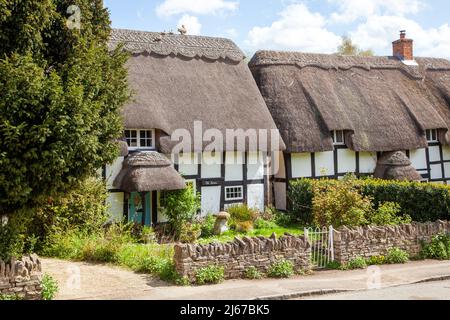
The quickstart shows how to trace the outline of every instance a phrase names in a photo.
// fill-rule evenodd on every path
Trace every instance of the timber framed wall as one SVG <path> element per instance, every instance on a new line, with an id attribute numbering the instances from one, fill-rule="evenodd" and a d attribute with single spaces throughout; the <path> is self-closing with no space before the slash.
<path id="1" fill-rule="evenodd" d="M 269 181 L 266 165 L 266 159 L 267 155 L 262 152 L 223 152 L 218 154 L 219 160 L 209 164 L 205 164 L 210 156 L 209 153 L 183 154 L 176 154 L 172 156 L 174 167 L 185 179 L 189 183 L 193 183 L 197 193 L 202 197 L 202 215 L 219 212 L 234 204 L 244 204 L 262 211 L 270 198 L 268 185 Z M 119 157 L 113 164 L 105 166 L 102 174 L 106 182 L 109 194 L 107 202 L 110 204 L 112 217 L 119 220 L 128 215 L 128 194 L 113 187 L 112 183 L 120 171 L 124 157 Z M 164 218 L 158 213 L 160 192 L 151 192 L 151 201 L 152 223 L 163 222 Z M 238 199 L 226 199 L 226 190 L 233 187 L 242 189 L 242 196 Z M 237 157 L 242 157 L 241 161 L 237 163 L 233 160 Z"/>

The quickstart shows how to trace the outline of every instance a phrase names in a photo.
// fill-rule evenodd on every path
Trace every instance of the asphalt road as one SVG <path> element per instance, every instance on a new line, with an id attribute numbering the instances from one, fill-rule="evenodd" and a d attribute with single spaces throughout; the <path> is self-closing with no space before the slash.
<path id="1" fill-rule="evenodd" d="M 450 300 L 450 280 L 448 281 L 440 281 L 401 286 L 375 290 L 351 292 L 304 298 L 304 300 Z"/>

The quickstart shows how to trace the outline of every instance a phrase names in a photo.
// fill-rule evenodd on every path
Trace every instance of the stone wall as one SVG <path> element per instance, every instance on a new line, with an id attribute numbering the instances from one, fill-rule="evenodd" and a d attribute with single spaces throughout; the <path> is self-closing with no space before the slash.
<path id="1" fill-rule="evenodd" d="M 359 256 L 367 258 L 379 255 L 386 255 L 389 249 L 396 247 L 406 251 L 412 256 L 416 256 L 421 252 L 421 241 L 429 242 L 434 235 L 450 232 L 450 222 L 446 221 L 438 221 L 427 223 L 414 223 L 406 225 L 396 226 L 385 226 L 381 227 L 371 226 L 354 228 L 342 227 L 334 232 L 334 238 L 335 260 L 341 263 L 345 263 L 352 259 Z"/>
<path id="2" fill-rule="evenodd" d="M 308 270 L 311 268 L 310 261 L 311 254 L 310 243 L 302 236 L 293 236 L 287 234 L 277 239 L 274 234 L 270 238 L 260 237 L 250 238 L 245 236 L 242 240 L 237 238 L 232 242 L 221 244 L 210 244 L 206 245 L 190 244 L 179 244 L 175 246 L 174 262 L 177 270 L 180 275 L 189 277 L 191 281 L 195 281 L 195 274 L 197 269 L 212 265 L 224 266 L 225 272 L 225 278 L 230 279 L 243 278 L 248 267 L 255 266 L 261 273 L 266 273 L 272 264 L 283 259 L 288 260 L 293 262 L 296 271 L 303 270 Z"/>
<path id="3" fill-rule="evenodd" d="M 16 295 L 23 299 L 32 300 L 37 300 L 41 299 L 41 282 L 42 276 L 41 263 L 36 255 L 29 256 L 26 256 L 19 260 L 12 258 L 10 262 L 6 263 L 0 259 L 0 295 Z"/>

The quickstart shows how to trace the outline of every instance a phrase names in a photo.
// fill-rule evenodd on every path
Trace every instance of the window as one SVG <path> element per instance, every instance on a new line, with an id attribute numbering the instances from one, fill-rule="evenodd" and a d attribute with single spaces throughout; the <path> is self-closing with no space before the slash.
<path id="1" fill-rule="evenodd" d="M 344 145 L 345 143 L 344 131 L 342 130 L 335 130 L 337 131 L 332 131 L 332 136 L 334 145 Z"/>
<path id="2" fill-rule="evenodd" d="M 438 142 L 438 130 L 436 129 L 429 129 L 431 130 L 426 130 L 426 137 L 428 142 Z"/>
<path id="3" fill-rule="evenodd" d="M 242 200 L 243 198 L 243 187 L 241 186 L 236 186 L 234 187 L 225 187 L 225 199 L 226 201 L 235 200 Z"/>
<path id="4" fill-rule="evenodd" d="M 154 148 L 154 130 L 136 130 L 132 129 L 128 130 L 129 129 L 125 130 L 125 135 L 126 141 L 129 147 L 132 148 Z"/>

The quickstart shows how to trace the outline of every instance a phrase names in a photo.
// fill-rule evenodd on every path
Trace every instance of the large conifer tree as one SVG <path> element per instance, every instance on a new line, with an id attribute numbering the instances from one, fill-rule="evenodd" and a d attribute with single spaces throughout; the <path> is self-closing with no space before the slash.
<path id="1" fill-rule="evenodd" d="M 109 14 L 100 0 L 0 0 L 0 214 L 8 214 L 33 205 L 41 199 L 63 192 L 75 183 L 94 173 L 104 164 L 113 160 L 117 154 L 116 138 L 120 137 L 122 128 L 120 109 L 128 98 L 125 63 L 127 57 L 120 49 L 109 53 L 107 43 L 110 32 Z"/>

